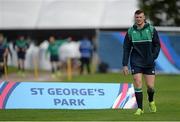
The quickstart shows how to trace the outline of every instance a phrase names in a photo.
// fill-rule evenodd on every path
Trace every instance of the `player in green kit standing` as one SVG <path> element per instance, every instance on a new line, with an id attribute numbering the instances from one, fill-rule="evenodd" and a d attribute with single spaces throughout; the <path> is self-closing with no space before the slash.
<path id="1" fill-rule="evenodd" d="M 17 72 L 23 76 L 26 74 L 24 74 L 25 72 L 25 65 L 24 64 L 26 56 L 26 52 L 29 46 L 28 42 L 25 40 L 24 36 L 19 36 L 21 37 L 17 40 L 16 40 L 15 44 L 15 48 L 17 53 L 18 63 L 18 68 L 19 72 Z"/>
<path id="2" fill-rule="evenodd" d="M 52 78 L 56 78 L 56 77 L 60 76 L 60 72 L 58 72 L 58 68 L 60 68 L 60 62 L 59 58 L 60 60 L 59 55 L 59 50 L 60 46 L 65 42 L 63 40 L 59 40 L 57 41 L 54 36 L 50 36 L 49 39 L 49 44 L 46 54 L 49 52 L 50 56 L 51 68 L 52 76 L 51 74 Z"/>
<path id="3" fill-rule="evenodd" d="M 148 98 L 150 111 L 152 112 L 156 112 L 157 110 L 154 99 L 154 94 L 155 92 L 154 88 L 155 80 L 155 59 L 157 59 L 160 49 L 160 43 L 157 31 L 154 27 L 145 21 L 145 16 L 143 11 L 141 10 L 137 10 L 134 15 L 135 19 L 135 24 L 130 28 L 129 28 L 124 40 L 123 51 L 123 62 L 122 60 L 123 67 L 123 71 L 125 75 L 128 75 L 128 64 L 129 58 L 130 56 L 130 61 L 131 71 L 133 76 L 135 91 L 136 100 L 138 105 L 138 108 L 134 115 L 140 115 L 144 113 L 143 108 L 143 102 L 142 81 L 142 77 L 143 75 L 146 82 L 146 83 Z"/>

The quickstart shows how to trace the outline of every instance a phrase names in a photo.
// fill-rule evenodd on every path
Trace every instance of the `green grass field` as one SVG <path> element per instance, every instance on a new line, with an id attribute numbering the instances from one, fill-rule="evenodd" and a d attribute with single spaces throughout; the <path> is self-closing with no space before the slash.
<path id="1" fill-rule="evenodd" d="M 157 106 L 158 111 L 154 114 L 150 113 L 148 109 L 147 96 L 145 86 L 144 89 L 144 109 L 145 113 L 141 116 L 134 116 L 133 114 L 135 110 L 124 110 L 118 109 L 114 110 L 110 109 L 98 110 L 43 110 L 0 110 L 0 121 L 8 120 L 10 121 L 14 120 L 19 121 L 28 121 L 26 120 L 33 121 L 87 121 L 146 121 L 150 120 L 157 121 L 161 120 L 162 121 L 167 121 L 180 120 L 180 75 L 157 75 L 156 82 L 156 91 L 155 98 Z M 98 74 L 79 76 L 74 77 L 72 81 L 64 81 L 69 82 L 109 82 L 113 83 L 122 82 L 132 82 L 132 80 L 131 75 L 125 77 L 121 74 L 115 73 L 111 73 L 107 74 Z"/>

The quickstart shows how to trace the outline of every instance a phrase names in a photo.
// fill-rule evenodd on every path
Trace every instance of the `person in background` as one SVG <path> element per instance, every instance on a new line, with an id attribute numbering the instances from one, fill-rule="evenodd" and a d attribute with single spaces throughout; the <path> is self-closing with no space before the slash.
<path id="1" fill-rule="evenodd" d="M 84 66 L 86 66 L 87 72 L 89 75 L 91 71 L 90 70 L 90 64 L 92 56 L 93 49 L 92 45 L 90 41 L 87 37 L 85 37 L 80 41 L 80 45 L 79 50 L 81 54 L 80 61 L 81 61 L 80 70 L 80 74 L 83 74 L 84 70 Z"/>
<path id="2" fill-rule="evenodd" d="M 19 69 L 18 73 L 23 76 L 26 74 L 24 74 L 25 72 L 25 64 L 24 64 L 26 57 L 26 52 L 29 47 L 29 45 L 27 41 L 24 36 L 20 36 L 18 40 L 16 40 L 15 45 L 15 49 L 17 53 L 18 63 L 18 71 Z"/>
<path id="3" fill-rule="evenodd" d="M 124 40 L 123 51 L 123 59 L 122 63 L 123 67 L 123 71 L 125 75 L 128 75 L 128 66 L 129 56 L 130 58 L 130 62 L 132 75 L 133 75 L 135 91 L 135 95 L 138 107 L 137 112 L 136 110 L 135 115 L 141 115 L 144 113 L 143 108 L 143 104 L 142 77 L 143 75 L 146 82 L 146 83 L 149 105 L 150 112 L 151 112 L 155 113 L 157 110 L 154 99 L 154 95 L 155 91 L 154 89 L 155 79 L 155 61 L 157 58 L 159 54 L 160 48 L 160 42 L 159 38 L 158 33 L 154 27 L 150 24 L 145 21 L 145 16 L 143 11 L 142 10 L 138 10 L 134 13 L 135 23 L 131 28 L 129 28 Z"/>
<path id="4" fill-rule="evenodd" d="M 48 48 L 46 52 L 46 54 L 49 53 L 50 55 L 51 68 L 52 76 L 51 74 L 52 78 L 56 78 L 56 77 L 60 76 L 60 72 L 58 72 L 58 68 L 60 67 L 59 63 L 60 65 L 59 58 L 59 48 L 62 44 L 64 42 L 58 41 L 57 42 L 54 36 L 50 36 L 49 39 L 49 44 Z"/>
<path id="5" fill-rule="evenodd" d="M 7 43 L 4 39 L 3 33 L 2 35 L 0 32 L 0 79 L 4 73 L 5 66 L 6 68 L 7 66 L 7 60 L 6 59 L 8 55 L 8 44 Z"/>

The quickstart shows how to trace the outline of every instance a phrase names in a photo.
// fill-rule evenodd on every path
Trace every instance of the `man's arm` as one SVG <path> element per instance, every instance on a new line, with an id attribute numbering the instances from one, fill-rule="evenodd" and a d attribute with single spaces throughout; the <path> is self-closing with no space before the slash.
<path id="1" fill-rule="evenodd" d="M 155 30 L 157 29 L 154 29 L 152 41 L 153 43 L 153 56 L 155 60 L 158 56 L 160 51 L 160 42 L 158 34 L 159 33 Z"/>
<path id="2" fill-rule="evenodd" d="M 3 57 L 4 59 L 7 55 L 8 57 L 8 51 L 9 53 L 8 48 L 5 48 L 4 55 L 3 53 Z"/>
<path id="3" fill-rule="evenodd" d="M 25 39 L 26 43 L 26 51 L 30 46 L 30 45 L 28 41 L 26 40 Z"/>
<path id="4" fill-rule="evenodd" d="M 127 32 L 124 40 L 123 49 L 123 56 L 122 65 L 124 66 L 128 66 L 129 56 L 131 49 L 132 43 L 130 38 L 129 37 L 128 33 Z"/>
<path id="5" fill-rule="evenodd" d="M 124 41 L 123 48 L 123 59 L 122 63 L 123 67 L 123 71 L 124 75 L 128 75 L 129 70 L 128 72 L 128 66 L 129 56 L 131 49 L 132 45 L 131 38 L 130 40 L 129 36 L 127 31 Z"/>

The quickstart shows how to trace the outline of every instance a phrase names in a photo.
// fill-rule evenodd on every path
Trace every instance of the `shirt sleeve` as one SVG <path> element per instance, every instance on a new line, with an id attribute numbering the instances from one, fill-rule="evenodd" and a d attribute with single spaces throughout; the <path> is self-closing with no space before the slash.
<path id="1" fill-rule="evenodd" d="M 9 45 L 6 41 L 5 44 L 5 48 L 9 48 Z"/>
<path id="2" fill-rule="evenodd" d="M 26 40 L 26 48 L 27 50 L 30 46 L 30 45 Z"/>
<path id="3" fill-rule="evenodd" d="M 158 34 L 158 33 L 154 27 L 152 42 L 153 42 L 153 53 L 154 59 L 157 59 L 158 56 L 160 51 L 160 40 Z"/>
<path id="4" fill-rule="evenodd" d="M 122 64 L 123 66 L 127 66 L 128 65 L 129 57 L 132 46 L 132 42 L 128 34 L 128 31 L 125 36 L 123 47 L 123 57 Z"/>

